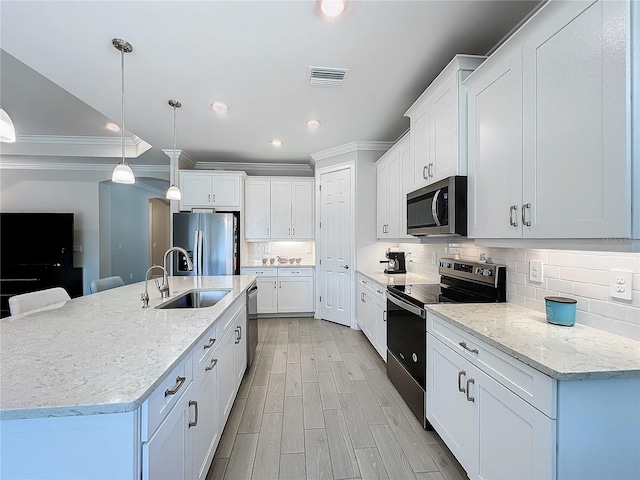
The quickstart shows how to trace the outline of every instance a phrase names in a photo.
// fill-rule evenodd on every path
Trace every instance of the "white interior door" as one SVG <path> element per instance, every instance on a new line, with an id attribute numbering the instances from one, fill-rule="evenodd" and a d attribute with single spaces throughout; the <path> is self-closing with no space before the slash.
<path id="1" fill-rule="evenodd" d="M 320 175 L 320 257 L 318 269 L 319 289 L 321 298 L 319 316 L 324 319 L 349 326 L 351 325 L 351 300 L 353 296 L 352 285 L 352 249 L 354 240 L 351 232 L 352 222 L 351 213 L 352 209 L 351 168 L 340 170 Z"/>

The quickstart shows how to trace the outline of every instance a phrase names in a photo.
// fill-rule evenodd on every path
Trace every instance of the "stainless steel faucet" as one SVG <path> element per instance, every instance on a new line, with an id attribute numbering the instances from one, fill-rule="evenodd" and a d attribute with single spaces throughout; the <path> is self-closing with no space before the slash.
<path id="1" fill-rule="evenodd" d="M 192 271 L 194 267 L 192 262 L 187 251 L 180 247 L 171 247 L 165 252 L 164 257 L 164 263 L 163 268 L 164 272 L 163 279 L 163 283 L 158 287 L 160 292 L 163 299 L 169 297 L 170 291 L 168 282 L 168 278 L 167 261 L 169 256 L 171 252 L 176 251 L 181 253 L 185 256 L 187 263 L 187 270 Z"/>
<path id="2" fill-rule="evenodd" d="M 145 290 L 141 296 L 141 300 L 143 304 L 142 308 L 149 308 L 148 282 L 148 276 L 150 271 L 154 269 L 158 268 L 163 270 L 166 276 L 167 272 L 165 268 L 161 266 L 157 265 L 152 265 L 147 271 L 145 275 Z M 162 293 L 161 287 L 159 284 L 157 279 L 154 279 L 157 289 Z"/>

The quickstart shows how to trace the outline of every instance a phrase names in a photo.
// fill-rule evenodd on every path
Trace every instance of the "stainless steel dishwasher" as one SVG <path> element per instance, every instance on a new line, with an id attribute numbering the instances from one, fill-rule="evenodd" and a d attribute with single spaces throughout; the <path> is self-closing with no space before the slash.
<path id="1" fill-rule="evenodd" d="M 247 290 L 247 332 L 248 330 L 247 338 L 247 371 L 252 364 L 255 354 L 258 341 L 258 321 L 257 302 L 258 288 L 256 282 L 253 282 Z"/>

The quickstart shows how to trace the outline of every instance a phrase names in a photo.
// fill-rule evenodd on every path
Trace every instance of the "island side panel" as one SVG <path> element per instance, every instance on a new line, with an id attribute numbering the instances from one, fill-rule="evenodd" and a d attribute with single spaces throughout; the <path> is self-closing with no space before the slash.
<path id="1" fill-rule="evenodd" d="M 120 479 L 140 479 L 139 444 L 139 415 L 137 410 L 132 412 L 97 415 L 83 415 L 68 417 L 54 417 L 12 420 L 3 420 L 0 425 L 0 479 L 45 479 L 58 478 L 83 480 L 88 478 L 109 480 Z"/>
<path id="2" fill-rule="evenodd" d="M 558 417 L 557 432 L 558 438 L 557 479 L 640 479 L 640 378 L 636 377 L 558 382 Z"/>

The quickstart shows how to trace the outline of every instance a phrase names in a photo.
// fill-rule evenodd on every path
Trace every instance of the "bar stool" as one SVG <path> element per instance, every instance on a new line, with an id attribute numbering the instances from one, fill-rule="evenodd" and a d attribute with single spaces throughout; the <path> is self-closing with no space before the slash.
<path id="1" fill-rule="evenodd" d="M 100 279 L 92 280 L 90 283 L 90 289 L 91 293 L 96 293 L 98 292 L 115 288 L 126 285 L 120 276 L 112 276 Z"/>

